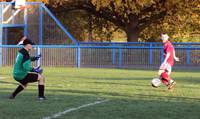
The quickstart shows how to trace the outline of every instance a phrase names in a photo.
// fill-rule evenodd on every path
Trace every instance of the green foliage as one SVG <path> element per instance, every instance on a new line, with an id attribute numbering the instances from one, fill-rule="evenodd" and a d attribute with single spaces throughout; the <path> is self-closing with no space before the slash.
<path id="1" fill-rule="evenodd" d="M 199 33 L 200 27 L 200 14 L 199 16 L 200 10 L 200 2 L 197 0 L 192 1 L 186 0 L 168 0 L 162 9 L 157 9 L 154 11 L 150 11 L 149 10 L 147 14 L 141 14 L 140 19 L 147 17 L 151 14 L 158 12 L 158 13 L 162 10 L 168 9 L 167 10 L 167 14 L 163 20 L 158 23 L 153 23 L 145 28 L 141 33 L 140 35 L 140 39 L 144 41 L 150 41 L 153 39 L 154 42 L 157 38 L 158 39 L 160 33 L 162 32 L 166 32 L 170 34 L 173 39 L 174 37 L 174 41 L 185 42 L 189 41 L 192 42 L 196 42 L 200 41 Z M 162 5 L 155 6 L 157 0 L 138 0 L 134 1 L 128 0 L 114 0 L 116 1 L 110 0 L 109 2 L 105 0 L 92 0 L 92 3 L 97 6 L 98 11 L 102 8 L 106 7 L 110 7 L 110 5 L 113 1 L 115 6 L 113 11 L 115 11 L 120 14 L 123 14 L 126 19 L 130 14 L 138 14 L 142 13 L 142 9 L 153 5 L 153 7 L 159 7 Z M 198 35 L 194 38 L 190 35 L 193 33 L 197 33 Z M 190 39 L 195 39 L 197 40 L 187 40 L 188 38 L 186 37 L 190 37 Z M 182 40 L 176 40 L 179 39 L 182 38 Z"/>
<path id="2" fill-rule="evenodd" d="M 80 10 L 76 10 L 74 11 L 68 12 L 56 13 L 57 18 L 61 21 L 70 32 L 71 33 L 72 33 L 74 37 L 80 41 L 110 41 L 111 39 L 112 32 L 114 28 L 114 25 L 112 30 L 111 27 L 110 29 L 112 23 L 109 22 L 104 19 L 100 18 L 98 18 L 92 15 L 87 13 L 86 11 Z M 91 38 L 90 36 L 91 34 Z"/>
<path id="3" fill-rule="evenodd" d="M 88 13 L 85 12 L 81 10 L 76 10 L 78 11 L 66 12 L 68 13 L 63 12 L 59 13 L 56 13 L 56 17 L 60 20 L 63 25 L 64 23 L 65 28 L 67 28 L 74 37 L 80 41 L 82 41 L 86 38 L 84 34 L 85 33 L 86 33 L 88 26 L 87 19 Z"/>
<path id="4" fill-rule="evenodd" d="M 169 33 L 173 41 L 178 42 L 200 42 L 200 13 L 200 7 L 196 6 L 197 2 L 195 4 L 193 3 L 183 4 L 183 3 L 179 5 L 180 9 L 180 10 L 174 13 L 168 13 L 170 14 L 166 16 L 164 20 L 159 23 L 161 24 L 153 24 L 145 29 L 142 34 L 145 39 L 151 39 L 152 37 L 158 39 L 159 39 L 158 33 L 164 32 Z M 192 8 L 191 8 L 192 4 L 193 5 L 196 7 Z M 181 5 L 183 6 L 180 6 Z"/>
<path id="5" fill-rule="evenodd" d="M 119 33 L 125 33 L 128 37 L 132 34 L 136 36 L 139 33 L 140 40 L 145 41 L 149 41 L 158 39 L 160 33 L 165 32 L 169 33 L 173 39 L 189 37 L 191 37 L 191 34 L 197 34 L 197 40 L 199 36 L 200 26 L 200 4 L 199 0 L 139 0 L 89 0 L 85 1 L 81 0 L 66 0 L 68 1 L 60 0 L 50 0 L 49 2 L 50 6 L 54 6 L 55 9 L 59 8 L 61 10 L 65 11 L 69 11 L 77 9 L 81 9 L 85 10 L 90 14 L 94 15 L 92 18 L 94 22 L 90 26 L 86 25 L 85 29 L 92 28 L 92 34 L 94 39 L 100 39 L 103 37 L 109 37 L 112 39 L 113 34 L 117 29 L 121 29 L 118 31 L 124 31 Z M 86 17 L 85 21 L 89 20 Z M 88 34 L 87 32 L 82 34 Z M 133 38 L 129 41 L 134 40 Z M 184 39 L 180 41 L 185 41 Z"/>
<path id="6" fill-rule="evenodd" d="M 48 3 L 49 0 L 26 0 L 29 2 L 41 2 Z"/>
<path id="7" fill-rule="evenodd" d="M 135 29 L 139 30 L 139 41 L 159 41 L 159 33 L 164 32 L 170 34 L 171 39 L 176 42 L 200 42 L 200 1 L 198 0 L 134 0 L 72 0 L 26 0 L 28 1 L 49 3 L 48 5 L 52 8 L 58 9 L 58 11 L 55 10 L 55 12 L 59 18 L 76 38 L 81 41 L 88 41 L 86 40 L 95 41 L 110 41 L 113 39 L 118 39 L 115 34 L 123 34 L 120 36 L 128 36 L 135 33 Z M 72 13 L 69 13 L 71 10 L 72 8 Z M 165 15 L 160 14 L 163 12 Z M 78 9 L 78 11 L 73 11 Z"/>

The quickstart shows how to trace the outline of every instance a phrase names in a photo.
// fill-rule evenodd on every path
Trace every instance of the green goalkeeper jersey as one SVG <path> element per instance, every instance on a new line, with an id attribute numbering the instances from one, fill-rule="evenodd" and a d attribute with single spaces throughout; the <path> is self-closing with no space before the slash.
<path id="1" fill-rule="evenodd" d="M 14 79 L 17 80 L 22 80 L 28 73 L 29 72 L 33 69 L 31 66 L 31 59 L 29 55 L 28 51 L 23 48 L 17 53 L 16 61 L 14 65 L 13 74 Z"/>

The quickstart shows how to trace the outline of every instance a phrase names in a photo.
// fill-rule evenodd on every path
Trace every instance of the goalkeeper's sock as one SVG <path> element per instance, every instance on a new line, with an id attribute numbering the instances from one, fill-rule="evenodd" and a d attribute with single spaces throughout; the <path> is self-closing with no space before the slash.
<path id="1" fill-rule="evenodd" d="M 12 93 L 13 98 L 24 89 L 20 84 L 13 93 L 13 95 Z"/>
<path id="2" fill-rule="evenodd" d="M 44 97 L 44 85 L 38 85 L 38 92 L 39 90 L 38 94 L 40 94 L 37 96 L 42 97 Z"/>

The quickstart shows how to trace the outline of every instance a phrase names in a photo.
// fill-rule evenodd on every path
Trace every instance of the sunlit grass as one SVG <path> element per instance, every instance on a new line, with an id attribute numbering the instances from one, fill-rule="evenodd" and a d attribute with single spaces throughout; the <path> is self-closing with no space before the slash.
<path id="1" fill-rule="evenodd" d="M 99 100 L 109 99 L 109 102 L 104 103 L 79 110 L 64 115 L 58 118 L 61 119 L 132 119 L 199 119 L 200 117 L 200 75 L 197 71 L 175 71 L 172 76 L 177 82 L 177 86 L 173 92 L 169 92 L 165 86 L 155 89 L 150 86 L 150 80 L 156 76 L 156 71 L 144 70 L 113 69 L 99 69 L 83 68 L 79 69 L 73 68 L 44 68 L 44 75 L 46 78 L 46 95 L 49 100 L 42 102 L 37 101 L 37 84 L 35 83 L 29 85 L 27 89 L 18 95 L 15 100 L 9 100 L 7 98 L 17 86 L 17 82 L 12 79 L 12 68 L 6 67 L 0 70 L 2 71 L 0 77 L 4 79 L 0 79 L 0 117 L 6 119 L 20 119 L 24 118 L 31 119 L 37 119 L 48 116 L 61 111 L 74 107 L 76 107 Z"/>

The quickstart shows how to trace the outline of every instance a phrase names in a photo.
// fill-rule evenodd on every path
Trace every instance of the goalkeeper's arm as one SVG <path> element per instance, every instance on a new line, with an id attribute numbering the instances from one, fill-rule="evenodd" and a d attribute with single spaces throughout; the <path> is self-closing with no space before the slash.
<path id="1" fill-rule="evenodd" d="M 36 61 L 40 59 L 41 57 L 41 53 L 40 55 L 34 56 L 30 58 L 32 62 L 33 61 Z"/>

